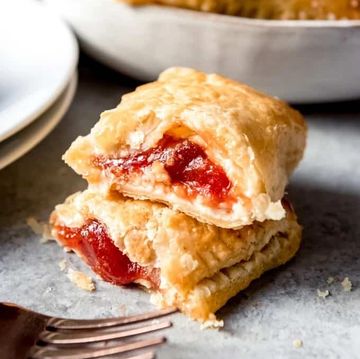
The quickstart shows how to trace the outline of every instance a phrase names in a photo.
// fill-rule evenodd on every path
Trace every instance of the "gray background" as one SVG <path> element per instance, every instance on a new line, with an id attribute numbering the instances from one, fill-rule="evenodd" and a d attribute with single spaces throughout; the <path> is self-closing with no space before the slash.
<path id="1" fill-rule="evenodd" d="M 300 252 L 289 264 L 268 273 L 252 284 L 250 288 L 232 300 L 218 314 L 226 321 L 223 331 L 201 330 L 198 324 L 179 314 L 173 315 L 174 327 L 166 332 L 169 342 L 158 351 L 159 358 L 294 358 L 360 358 L 360 292 L 359 288 L 360 250 L 360 102 L 315 105 L 299 107 L 308 120 L 310 131 L 305 159 L 293 177 L 288 191 L 304 228 L 304 240 Z M 55 204 L 62 202 L 67 195 L 86 186 L 61 160 L 61 155 L 77 135 L 86 134 L 97 120 L 100 112 L 115 106 L 123 93 L 131 91 L 139 83 L 115 73 L 83 57 L 80 63 L 79 87 L 73 104 L 64 119 L 51 135 L 27 155 L 0 172 L 0 300 L 15 302 L 42 312 L 57 316 L 91 318 L 139 312 L 151 309 L 147 294 L 135 288 L 130 289 L 118 288 L 96 279 L 97 289 L 94 293 L 85 292 L 73 285 L 59 269 L 58 262 L 65 257 L 73 267 L 90 273 L 75 255 L 66 254 L 53 242 L 41 245 L 38 238 L 26 224 L 26 218 L 32 216 L 45 221 Z M 353 290 L 350 294 L 343 291 L 340 282 L 347 275 L 353 283 Z M 325 299 L 317 297 L 317 288 L 330 290 L 331 295 Z M 298 338 L 304 341 L 303 348 L 295 349 L 291 343 Z M 329 275 L 338 279 L 331 286 L 326 283 Z"/>

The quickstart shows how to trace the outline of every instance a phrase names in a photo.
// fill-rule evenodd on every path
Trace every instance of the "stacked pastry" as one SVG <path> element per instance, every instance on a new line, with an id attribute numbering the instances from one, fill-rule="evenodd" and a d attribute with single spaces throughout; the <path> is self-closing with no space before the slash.
<path id="1" fill-rule="evenodd" d="M 292 207 L 283 197 L 288 178 L 302 157 L 305 145 L 306 127 L 301 115 L 279 100 L 262 94 L 247 86 L 213 74 L 209 75 L 186 68 L 171 68 L 160 75 L 158 81 L 140 87 L 132 93 L 125 95 L 117 108 L 103 113 L 89 135 L 77 138 L 64 156 L 64 160 L 90 183 L 86 191 L 72 195 L 62 204 L 57 206 L 51 217 L 54 234 L 60 244 L 72 249 L 105 280 L 120 285 L 136 282 L 151 290 L 153 299 L 161 306 L 175 306 L 191 317 L 200 321 L 215 320 L 214 312 L 265 271 L 287 262 L 298 250 L 301 238 L 301 230 Z"/>

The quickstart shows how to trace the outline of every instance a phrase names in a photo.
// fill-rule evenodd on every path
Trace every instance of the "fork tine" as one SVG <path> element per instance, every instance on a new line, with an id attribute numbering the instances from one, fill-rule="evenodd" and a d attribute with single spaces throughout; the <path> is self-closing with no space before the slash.
<path id="1" fill-rule="evenodd" d="M 139 354 L 128 356 L 123 359 L 155 359 L 155 352 L 151 351 L 150 351 Z M 41 357 L 41 359 L 45 359 L 45 357 Z M 56 357 L 52 357 L 52 359 L 56 359 Z M 31 357 L 30 359 L 34 358 L 35 359 L 35 357 Z"/>
<path id="2" fill-rule="evenodd" d="M 148 352 L 142 353 L 138 355 L 132 356 L 128 356 L 125 358 L 123 359 L 153 359 L 155 358 L 155 354 L 152 350 L 152 352 Z"/>
<path id="3" fill-rule="evenodd" d="M 135 323 L 151 319 L 157 318 L 171 314 L 176 312 L 178 310 L 172 308 L 165 309 L 156 311 L 143 314 L 124 317 L 102 319 L 92 320 L 78 320 L 68 319 L 54 318 L 50 318 L 47 324 L 48 327 L 56 329 L 90 329 L 103 328 L 122 325 L 126 324 Z"/>
<path id="4" fill-rule="evenodd" d="M 165 337 L 159 337 L 155 338 L 130 342 L 125 343 L 118 345 L 106 348 L 80 348 L 74 349 L 56 348 L 49 346 L 41 347 L 37 346 L 34 351 L 29 358 L 36 359 L 86 359 L 97 358 L 117 354 L 129 352 L 135 350 L 145 348 L 151 346 L 162 344 L 166 341 Z"/>
<path id="5" fill-rule="evenodd" d="M 39 336 L 39 340 L 40 340 L 46 343 L 58 345 L 79 344 L 91 343 L 94 342 L 105 341 L 123 338 L 138 335 L 155 331 L 167 328 L 172 326 L 172 323 L 168 321 L 162 321 L 164 322 L 155 323 L 148 325 L 135 328 L 131 328 L 119 331 L 106 332 L 92 331 L 82 332 L 76 331 L 74 334 L 74 331 L 64 332 L 52 332 L 46 331 L 42 332 Z"/>

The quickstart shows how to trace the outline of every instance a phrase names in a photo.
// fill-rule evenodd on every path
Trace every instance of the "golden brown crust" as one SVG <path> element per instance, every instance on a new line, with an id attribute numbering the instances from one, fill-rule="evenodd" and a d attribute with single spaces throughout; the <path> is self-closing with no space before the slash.
<path id="1" fill-rule="evenodd" d="M 247 17 L 252 17 L 268 19 L 287 19 L 292 20 L 296 19 L 305 20 L 319 20 L 360 19 L 360 2 L 357 0 L 286 0 L 249 0 L 243 2 L 243 6 L 241 10 L 241 15 Z"/>
<path id="2" fill-rule="evenodd" d="M 219 13 L 231 15 L 238 15 L 242 6 L 241 4 L 241 0 L 119 0 L 129 4 L 134 5 L 143 5 L 154 4 L 170 6 L 178 7 L 201 11 L 206 12 Z"/>
<path id="3" fill-rule="evenodd" d="M 80 227 L 90 218 L 99 220 L 106 226 L 110 236 L 116 245 L 134 261 L 144 266 L 160 268 L 161 276 L 160 294 L 163 305 L 176 305 L 192 317 L 201 320 L 208 320 L 212 313 L 240 290 L 242 285 L 257 277 L 267 268 L 285 260 L 257 260 L 257 264 L 245 280 L 243 275 L 233 283 L 234 287 L 219 287 L 219 291 L 210 298 L 204 298 L 198 293 L 204 293 L 204 287 L 210 278 L 217 283 L 221 271 L 232 271 L 240 263 L 247 264 L 256 253 L 261 253 L 275 238 L 284 236 L 294 243 L 300 241 L 300 228 L 290 207 L 286 206 L 287 217 L 279 221 L 269 221 L 253 224 L 237 231 L 224 229 L 198 222 L 184 214 L 176 212 L 162 205 L 145 201 L 137 201 L 113 195 L 106 198 L 88 190 L 69 197 L 64 204 L 57 206 L 51 218 L 52 224 L 73 227 Z M 285 257 L 290 259 L 290 252 L 284 252 Z M 280 259 L 283 251 L 276 251 Z M 54 230 L 55 238 L 58 233 Z"/>
<path id="4" fill-rule="evenodd" d="M 195 286 L 193 290 L 183 298 L 176 297 L 168 304 L 176 305 L 186 314 L 192 318 L 202 321 L 212 320 L 214 313 L 224 305 L 232 297 L 249 286 L 252 281 L 260 277 L 264 272 L 284 264 L 292 258 L 298 250 L 301 242 L 301 232 L 299 228 L 294 228 L 284 236 L 280 233 L 272 237 L 268 244 L 262 250 L 255 252 L 251 258 L 247 261 L 238 263 L 215 274 L 213 277 L 203 280 Z"/>
<path id="5" fill-rule="evenodd" d="M 306 127 L 301 115 L 281 101 L 258 92 L 247 86 L 214 74 L 208 74 L 185 68 L 171 68 L 161 74 L 158 81 L 140 87 L 132 93 L 125 95 L 117 108 L 103 113 L 100 120 L 87 137 L 79 137 L 65 154 L 64 159 L 75 171 L 85 177 L 92 186 L 100 186 L 106 191 L 110 188 L 115 188 L 120 192 L 135 198 L 161 201 L 202 221 L 226 228 L 238 228 L 251 223 L 255 220 L 280 219 L 284 214 L 279 202 L 282 197 L 289 176 L 302 157 L 305 145 Z M 213 162 L 221 164 L 232 184 L 232 194 L 236 199 L 231 208 L 211 208 L 202 202 L 185 200 L 175 193 L 158 175 L 152 168 L 149 179 L 142 175 L 140 179 L 136 177 L 124 182 L 109 173 L 105 175 L 93 162 L 94 156 L 117 156 L 120 152 L 142 150 L 155 146 L 165 133 L 190 137 L 203 146 L 205 151 Z"/>
<path id="6" fill-rule="evenodd" d="M 360 0 L 262 0 L 223 0 L 219 1 L 215 0 L 124 0 L 122 1 L 134 5 L 156 4 L 180 7 L 201 11 L 255 18 L 272 19 L 320 19 L 324 20 L 347 19 L 360 19 Z"/>
<path id="7" fill-rule="evenodd" d="M 249 286 L 252 281 L 258 278 L 265 272 L 281 265 L 288 261 L 295 255 L 299 248 L 301 241 L 301 232 L 300 227 L 294 227 L 291 231 L 274 235 L 266 246 L 259 251 L 255 251 L 249 260 L 240 262 L 230 267 L 222 269 L 210 278 L 206 278 L 201 281 L 189 292 L 184 295 L 180 293 L 167 292 L 163 293 L 155 293 L 152 301 L 162 307 L 173 306 L 177 307 L 183 312 L 192 318 L 203 322 L 216 320 L 214 313 L 224 305 L 231 298 Z"/>

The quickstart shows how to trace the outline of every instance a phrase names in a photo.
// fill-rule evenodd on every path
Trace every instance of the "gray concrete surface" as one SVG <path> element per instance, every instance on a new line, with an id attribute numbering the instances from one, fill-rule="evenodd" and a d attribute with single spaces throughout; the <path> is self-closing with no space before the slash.
<path id="1" fill-rule="evenodd" d="M 295 259 L 283 267 L 268 273 L 231 301 L 218 315 L 225 320 L 225 328 L 221 332 L 200 330 L 199 325 L 178 314 L 174 316 L 174 328 L 167 331 L 169 342 L 158 351 L 158 358 L 337 358 L 360 358 L 360 291 L 359 287 L 360 245 L 360 102 L 316 105 L 299 108 L 307 117 L 310 129 L 308 147 L 304 161 L 293 177 L 288 191 L 304 227 L 304 240 L 301 250 Z M 80 65 L 79 86 L 75 100 L 65 118 L 49 137 L 24 157 L 0 172 L 0 300 L 15 302 L 42 312 L 58 316 L 92 318 L 144 311 L 152 308 L 147 294 L 135 288 L 129 289 L 115 287 L 97 280 L 97 291 L 93 293 L 84 292 L 73 285 L 60 270 L 57 263 L 66 256 L 73 267 L 89 272 L 74 255 L 65 254 L 55 243 L 40 244 L 38 238 L 26 225 L 26 218 L 30 216 L 45 220 L 53 207 L 71 193 L 85 187 L 85 183 L 61 162 L 61 155 L 77 135 L 86 134 L 98 118 L 100 111 L 116 106 L 122 94 L 131 90 L 138 84 L 83 58 Z M 347 275 L 353 283 L 353 292 L 343 292 L 340 282 Z M 330 290 L 331 295 L 325 299 L 317 297 L 317 288 Z M 296 350 L 292 343 L 294 339 L 302 339 L 303 347 Z M 337 279 L 330 286 L 326 283 L 327 276 L 333 276 Z"/>

